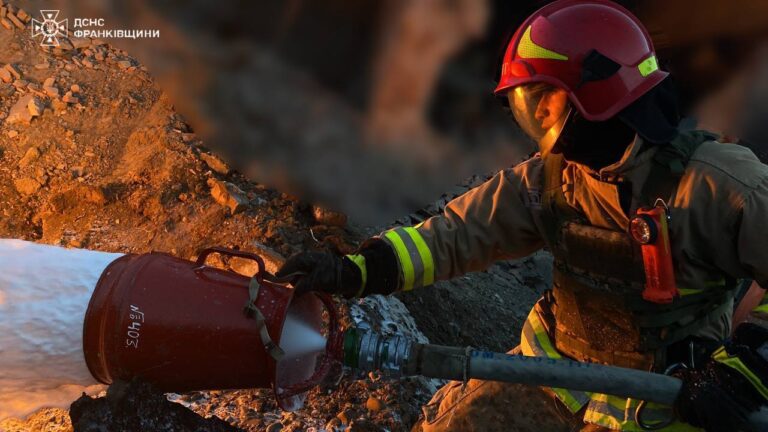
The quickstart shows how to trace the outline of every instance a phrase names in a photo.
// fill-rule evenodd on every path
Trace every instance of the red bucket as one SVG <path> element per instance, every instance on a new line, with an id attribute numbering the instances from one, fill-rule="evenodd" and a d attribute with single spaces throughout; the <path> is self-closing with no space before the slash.
<path id="1" fill-rule="evenodd" d="M 335 308 L 328 296 L 312 293 L 293 299 L 293 289 L 271 281 L 261 258 L 254 254 L 221 248 L 211 248 L 202 252 L 196 263 L 160 253 L 124 256 L 109 264 L 98 282 L 86 313 L 83 338 L 85 359 L 91 374 L 100 382 L 109 384 L 116 380 L 144 379 L 166 393 L 199 390 L 273 387 L 279 404 L 286 411 L 302 407 L 306 391 L 321 381 L 330 368 L 341 337 Z M 316 351 L 278 361 L 269 341 L 279 346 L 288 312 L 304 326 L 327 337 L 325 351 Z M 206 266 L 206 258 L 213 252 L 255 260 L 259 271 L 252 278 Z M 263 316 L 263 324 L 243 312 L 246 304 L 254 304 Z M 259 289 L 255 302 L 251 302 L 249 287 Z"/>

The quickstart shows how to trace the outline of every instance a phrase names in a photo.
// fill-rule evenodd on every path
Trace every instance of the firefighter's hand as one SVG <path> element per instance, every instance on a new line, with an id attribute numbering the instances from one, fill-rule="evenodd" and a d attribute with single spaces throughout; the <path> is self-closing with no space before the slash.
<path id="1" fill-rule="evenodd" d="M 359 292 L 363 282 L 361 271 L 349 258 L 338 255 L 330 251 L 313 252 L 301 252 L 289 258 L 275 275 L 280 278 L 289 278 L 294 286 L 297 295 L 310 291 L 320 291 L 332 294 L 338 294 L 347 297 L 352 297 Z"/>
<path id="2" fill-rule="evenodd" d="M 683 380 L 683 385 L 675 405 L 676 410 L 681 420 L 709 431 L 750 431 L 757 430 L 748 420 L 750 414 L 766 406 L 768 391 L 765 386 L 768 382 L 768 360 L 763 351 L 768 347 L 768 331 L 753 324 L 742 324 L 737 330 L 733 338 L 713 354 L 712 358 L 703 367 L 693 370 L 684 369 L 674 375 Z"/>

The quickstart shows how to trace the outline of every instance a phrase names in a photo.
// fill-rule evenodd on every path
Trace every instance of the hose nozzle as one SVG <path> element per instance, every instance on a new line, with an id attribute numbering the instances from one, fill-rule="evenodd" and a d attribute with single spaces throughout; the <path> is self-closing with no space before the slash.
<path id="1" fill-rule="evenodd" d="M 350 328 L 345 331 L 343 345 L 343 361 L 345 366 L 368 372 L 373 371 L 379 371 L 389 377 L 401 377 L 413 349 L 413 343 L 404 337 L 398 335 L 386 337 L 368 330 L 356 328 Z"/>

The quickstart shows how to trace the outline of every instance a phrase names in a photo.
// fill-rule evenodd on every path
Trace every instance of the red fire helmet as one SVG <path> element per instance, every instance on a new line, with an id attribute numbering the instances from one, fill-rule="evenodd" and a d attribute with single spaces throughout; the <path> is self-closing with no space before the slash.
<path id="1" fill-rule="evenodd" d="M 499 96 L 505 96 L 514 88 L 532 84 L 546 85 L 564 90 L 573 106 L 588 121 L 604 121 L 614 116 L 666 78 L 668 74 L 659 69 L 650 36 L 639 20 L 626 9 L 608 0 L 559 0 L 545 6 L 529 17 L 520 27 L 510 41 L 505 53 L 499 83 L 494 93 Z"/>

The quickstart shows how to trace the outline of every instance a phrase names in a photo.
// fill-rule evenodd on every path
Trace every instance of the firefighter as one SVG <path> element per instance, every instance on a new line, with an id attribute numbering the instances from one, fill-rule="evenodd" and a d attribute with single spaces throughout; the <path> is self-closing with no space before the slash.
<path id="1" fill-rule="evenodd" d="M 684 381 L 683 389 L 674 408 L 601 394 L 491 382 L 449 383 L 434 396 L 417 428 L 425 431 L 504 430 L 614 430 L 715 431 L 750 430 L 745 417 L 767 404 L 768 390 L 768 330 L 749 322 L 741 325 L 731 334 L 731 319 L 738 280 L 748 278 L 768 287 L 768 169 L 745 147 L 720 143 L 707 131 L 679 131 L 674 98 L 667 85 L 668 74 L 659 67 L 648 32 L 629 11 L 606 0 L 561 0 L 547 5 L 528 18 L 509 42 L 495 94 L 506 99 L 518 125 L 539 144 L 539 153 L 516 167 L 501 171 L 489 181 L 450 202 L 442 214 L 413 227 L 397 227 L 365 242 L 356 254 L 341 257 L 329 252 L 304 252 L 289 259 L 277 275 L 301 272 L 306 275 L 295 281 L 297 291 L 320 290 L 350 297 L 410 290 L 488 267 L 494 261 L 524 257 L 545 247 L 554 255 L 553 285 L 528 314 L 516 354 L 561 358 L 674 374 Z M 662 248 L 657 260 L 644 260 L 645 250 L 655 236 Z M 663 269 L 675 272 L 671 284 L 657 283 Z M 654 221 L 640 216 L 650 208 L 663 216 Z M 660 289 L 675 296 L 666 299 L 652 295 Z M 664 268 L 664 257 L 671 257 L 670 266 Z"/>

